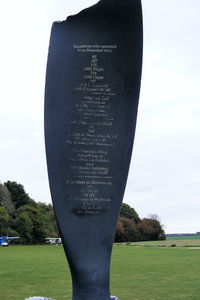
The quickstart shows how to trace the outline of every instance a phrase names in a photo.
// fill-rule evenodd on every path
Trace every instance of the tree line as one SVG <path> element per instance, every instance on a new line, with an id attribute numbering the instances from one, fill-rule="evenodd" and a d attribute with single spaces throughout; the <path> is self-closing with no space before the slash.
<path id="1" fill-rule="evenodd" d="M 20 238 L 19 242 L 23 244 L 37 244 L 45 242 L 45 238 L 49 237 L 58 237 L 59 235 L 52 204 L 38 203 L 33 200 L 26 192 L 23 185 L 17 183 L 12 181 L 8 181 L 3 184 L 0 184 L 0 236 L 6 235 L 7 236 L 19 236 Z"/>
<path id="2" fill-rule="evenodd" d="M 120 217 L 118 219 L 115 237 L 115 242 L 131 242 L 140 241 L 161 240 L 165 240 L 166 238 L 163 226 L 160 221 L 158 216 L 156 215 L 150 215 L 150 217 L 141 219 L 138 215 L 136 211 L 127 204 L 123 203 L 121 207 L 120 213 Z"/>
<path id="3" fill-rule="evenodd" d="M 44 243 L 46 237 L 58 237 L 59 235 L 58 229 L 55 218 L 53 207 L 52 205 L 34 201 L 26 192 L 23 185 L 13 181 L 8 181 L 4 183 L 0 183 L 0 236 L 19 236 L 20 238 L 19 242 L 23 244 L 37 244 Z M 151 240 L 164 239 L 165 235 L 162 226 L 157 218 L 150 218 L 140 219 L 136 211 L 124 202 L 121 207 L 120 214 L 117 225 L 115 239 L 116 242 Z"/>

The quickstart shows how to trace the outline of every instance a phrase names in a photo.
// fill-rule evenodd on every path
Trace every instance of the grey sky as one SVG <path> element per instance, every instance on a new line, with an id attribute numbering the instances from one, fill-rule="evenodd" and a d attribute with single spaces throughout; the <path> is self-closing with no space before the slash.
<path id="1" fill-rule="evenodd" d="M 137 127 L 132 161 L 124 201 L 135 207 L 141 218 L 156 212 L 165 226 L 166 232 L 195 232 L 200 230 L 199 214 L 200 210 L 200 186 L 199 182 L 200 174 L 200 82 L 200 41 L 199 37 L 200 27 L 200 20 L 199 16 L 200 4 L 198 0 L 143 0 L 144 34 L 144 54 L 142 84 Z M 0 78 L 1 82 L 0 97 L 1 104 L 0 115 L 1 140 L 0 161 L 0 181 L 14 180 L 23 184 L 31 197 L 37 201 L 50 202 L 45 159 L 43 129 L 43 105 L 46 63 L 50 31 L 52 22 L 56 20 L 62 20 L 97 1 L 86 0 L 63 1 L 59 0 L 11 0 L 0 2 L 0 34 L 1 38 L 0 59 Z"/>

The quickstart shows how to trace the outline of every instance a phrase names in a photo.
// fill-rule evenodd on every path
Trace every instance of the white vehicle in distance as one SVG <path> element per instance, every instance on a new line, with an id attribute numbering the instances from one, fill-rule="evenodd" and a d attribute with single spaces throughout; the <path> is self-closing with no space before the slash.
<path id="1" fill-rule="evenodd" d="M 61 238 L 47 238 L 45 239 L 48 244 L 55 245 L 61 245 L 62 243 L 62 242 Z"/>

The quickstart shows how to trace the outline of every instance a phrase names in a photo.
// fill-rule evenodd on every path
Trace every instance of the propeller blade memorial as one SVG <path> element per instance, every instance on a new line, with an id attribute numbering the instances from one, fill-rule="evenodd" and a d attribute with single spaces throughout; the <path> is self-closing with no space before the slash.
<path id="1" fill-rule="evenodd" d="M 45 102 L 45 138 L 48 172 L 51 194 L 61 238 L 71 272 L 73 288 L 72 300 L 109 300 L 118 298 L 110 295 L 110 261 L 117 220 L 125 189 L 129 168 L 134 138 L 140 88 L 142 61 L 143 33 L 142 28 L 142 12 L 140 0 L 101 0 L 95 5 L 82 11 L 76 15 L 68 17 L 64 22 L 53 22 L 50 41 L 46 77 Z"/>

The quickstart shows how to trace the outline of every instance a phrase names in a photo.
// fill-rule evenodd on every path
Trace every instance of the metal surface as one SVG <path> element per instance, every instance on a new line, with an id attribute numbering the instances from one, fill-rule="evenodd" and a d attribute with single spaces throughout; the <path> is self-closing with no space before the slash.
<path id="1" fill-rule="evenodd" d="M 52 27 L 47 68 L 45 100 L 45 135 L 49 182 L 57 220 L 65 251 L 71 270 L 73 285 L 73 300 L 110 300 L 109 282 L 110 260 L 116 225 L 120 207 L 123 197 L 127 179 L 134 137 L 140 86 L 142 59 L 142 19 L 141 4 L 139 0 L 125 0 L 121 1 L 107 0 L 102 0 L 94 6 L 68 18 L 63 22 L 55 22 Z"/>

